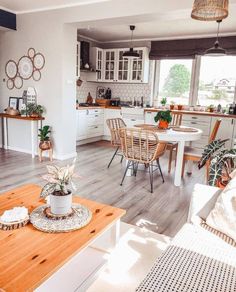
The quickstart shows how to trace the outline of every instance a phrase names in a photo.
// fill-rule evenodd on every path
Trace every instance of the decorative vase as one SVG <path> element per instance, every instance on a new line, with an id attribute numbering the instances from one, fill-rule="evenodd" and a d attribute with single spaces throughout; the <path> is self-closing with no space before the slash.
<path id="1" fill-rule="evenodd" d="M 161 120 L 159 122 L 159 126 L 157 126 L 161 129 L 167 129 L 169 125 L 167 121 Z"/>
<path id="2" fill-rule="evenodd" d="M 71 191 L 68 191 L 68 194 L 64 195 L 59 195 L 60 192 L 55 191 L 55 192 L 50 195 L 50 205 L 51 213 L 57 215 L 65 215 L 70 213 L 71 212 L 72 200 L 72 195 Z"/>
<path id="3" fill-rule="evenodd" d="M 40 149 L 43 150 L 47 150 L 51 149 L 52 146 L 51 141 L 40 141 L 39 146 Z"/>

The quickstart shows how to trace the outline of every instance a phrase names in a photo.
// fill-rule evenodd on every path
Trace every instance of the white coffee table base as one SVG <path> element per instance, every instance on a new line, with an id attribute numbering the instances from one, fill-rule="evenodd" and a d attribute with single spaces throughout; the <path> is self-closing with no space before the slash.
<path id="1" fill-rule="evenodd" d="M 120 233 L 120 220 L 117 220 L 114 224 L 110 226 L 96 239 L 88 244 L 88 246 L 83 249 L 66 263 L 56 272 L 36 289 L 34 290 L 37 292 L 49 292 L 53 291 L 62 292 L 72 292 L 76 291 L 81 292 L 85 292 L 88 288 L 98 276 L 101 271 L 104 267 L 107 262 L 110 253 L 115 247 L 119 239 Z"/>

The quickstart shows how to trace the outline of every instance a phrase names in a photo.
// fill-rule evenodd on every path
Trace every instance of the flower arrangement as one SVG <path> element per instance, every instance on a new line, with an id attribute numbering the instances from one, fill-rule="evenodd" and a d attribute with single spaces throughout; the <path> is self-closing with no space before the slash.
<path id="1" fill-rule="evenodd" d="M 70 188 L 71 188 L 76 191 L 76 187 L 75 184 L 73 180 L 74 177 L 80 177 L 74 173 L 76 159 L 75 158 L 72 164 L 73 165 L 68 165 L 64 167 L 59 167 L 55 165 L 48 165 L 47 168 L 48 173 L 42 177 L 47 181 L 47 184 L 43 187 L 41 192 L 40 197 L 45 198 L 50 195 L 63 196 L 65 196 L 71 193 Z"/>

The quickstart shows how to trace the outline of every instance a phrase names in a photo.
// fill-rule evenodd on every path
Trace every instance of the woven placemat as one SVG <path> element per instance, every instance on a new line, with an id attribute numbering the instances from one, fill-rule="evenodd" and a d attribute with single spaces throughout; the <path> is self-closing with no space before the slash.
<path id="1" fill-rule="evenodd" d="M 198 130 L 194 128 L 190 128 L 178 127 L 174 128 L 176 127 L 173 127 L 172 130 L 178 132 L 198 132 Z"/>
<path id="2" fill-rule="evenodd" d="M 134 126 L 142 129 L 151 131 L 156 132 L 166 132 L 166 129 L 161 129 L 157 127 L 159 126 L 155 126 L 151 124 L 139 124 Z"/>
<path id="3" fill-rule="evenodd" d="M 78 204 L 73 204 L 72 206 L 73 212 L 74 210 L 73 215 L 63 219 L 58 220 L 54 220 L 49 218 L 45 215 L 45 209 L 49 207 L 48 205 L 44 205 L 36 208 L 37 209 L 34 209 L 30 216 L 30 221 L 36 229 L 37 229 L 44 232 L 53 233 L 61 233 L 74 231 L 80 229 L 85 226 L 91 221 L 92 217 L 92 212 L 85 206 Z"/>

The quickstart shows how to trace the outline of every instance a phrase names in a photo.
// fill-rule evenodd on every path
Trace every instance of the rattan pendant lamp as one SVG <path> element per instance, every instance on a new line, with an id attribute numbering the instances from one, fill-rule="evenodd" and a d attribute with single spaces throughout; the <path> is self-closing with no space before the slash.
<path id="1" fill-rule="evenodd" d="M 228 15 L 228 0 L 195 0 L 194 2 L 192 11 L 191 16 L 193 19 L 205 21 L 215 21 L 225 19 Z"/>

